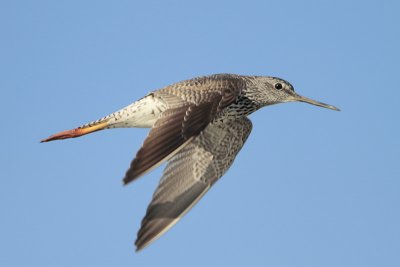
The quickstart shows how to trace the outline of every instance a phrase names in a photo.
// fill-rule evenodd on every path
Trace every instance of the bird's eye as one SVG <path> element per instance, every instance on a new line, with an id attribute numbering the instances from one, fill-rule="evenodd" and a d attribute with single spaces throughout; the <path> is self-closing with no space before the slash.
<path id="1" fill-rule="evenodd" d="M 279 90 L 283 88 L 282 84 L 281 83 L 277 83 L 274 85 L 275 89 Z"/>

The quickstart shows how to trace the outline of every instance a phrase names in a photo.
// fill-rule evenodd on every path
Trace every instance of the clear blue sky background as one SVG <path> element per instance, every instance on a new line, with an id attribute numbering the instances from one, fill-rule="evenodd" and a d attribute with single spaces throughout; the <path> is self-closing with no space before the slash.
<path id="1" fill-rule="evenodd" d="M 0 266 L 325 266 L 400 266 L 400 166 L 399 89 L 400 36 L 399 1 L 196 1 L 2 1 L 0 5 L 0 79 L 1 101 L 0 258 Z M 301 94 L 341 107 L 342 113 L 303 104 L 291 103 L 264 108 L 251 116 L 254 126 L 253 132 L 232 168 L 185 218 L 162 238 L 139 254 L 134 253 L 133 243 L 142 218 L 162 171 L 161 167 L 125 188 L 120 180 L 147 133 L 146 129 L 120 129 L 100 132 L 77 139 L 41 144 L 39 140 L 61 130 L 69 129 L 117 110 L 151 91 L 181 80 L 196 76 L 221 72 L 278 76 L 289 80 Z"/>

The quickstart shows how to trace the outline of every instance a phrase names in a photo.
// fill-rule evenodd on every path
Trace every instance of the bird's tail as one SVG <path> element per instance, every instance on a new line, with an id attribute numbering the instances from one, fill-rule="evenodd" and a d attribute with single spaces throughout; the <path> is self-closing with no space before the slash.
<path id="1" fill-rule="evenodd" d="M 151 94 L 135 102 L 128 106 L 102 118 L 83 125 L 77 128 L 70 130 L 60 132 L 40 141 L 43 142 L 47 142 L 51 141 L 77 137 L 101 130 L 105 129 L 114 128 L 136 127 L 143 128 L 151 128 L 165 108 L 165 103 L 159 99 L 155 99 L 153 95 Z"/>

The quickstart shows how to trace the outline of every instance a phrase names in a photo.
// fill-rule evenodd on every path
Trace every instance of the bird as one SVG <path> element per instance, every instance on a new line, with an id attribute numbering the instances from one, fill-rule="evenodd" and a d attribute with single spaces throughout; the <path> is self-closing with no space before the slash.
<path id="1" fill-rule="evenodd" d="M 168 162 L 143 219 L 135 241 L 136 251 L 142 250 L 161 236 L 180 220 L 228 170 L 247 139 L 252 129 L 252 123 L 248 116 L 263 107 L 275 104 L 289 102 L 303 102 L 333 110 L 340 111 L 337 107 L 299 95 L 290 83 L 280 78 L 271 76 L 250 76 L 234 74 L 213 74 L 182 81 L 151 92 L 139 100 L 109 115 L 74 129 L 60 132 L 42 140 L 44 142 L 77 137 L 105 129 L 118 128 L 151 128 L 141 147 L 130 165 L 123 179 L 124 185 L 128 184 L 157 167 L 164 162 Z"/>

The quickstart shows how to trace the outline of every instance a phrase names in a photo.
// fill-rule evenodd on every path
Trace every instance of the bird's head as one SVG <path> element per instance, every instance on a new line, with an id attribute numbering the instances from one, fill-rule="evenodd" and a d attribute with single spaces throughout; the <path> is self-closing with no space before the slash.
<path id="1" fill-rule="evenodd" d="M 251 100 L 255 102 L 261 106 L 271 105 L 281 103 L 298 101 L 299 102 L 303 102 L 330 109 L 338 111 L 340 110 L 337 107 L 314 100 L 300 95 L 296 93 L 293 86 L 288 82 L 282 79 L 275 77 L 261 76 L 257 76 L 247 80 L 247 85 L 246 96 Z"/>

